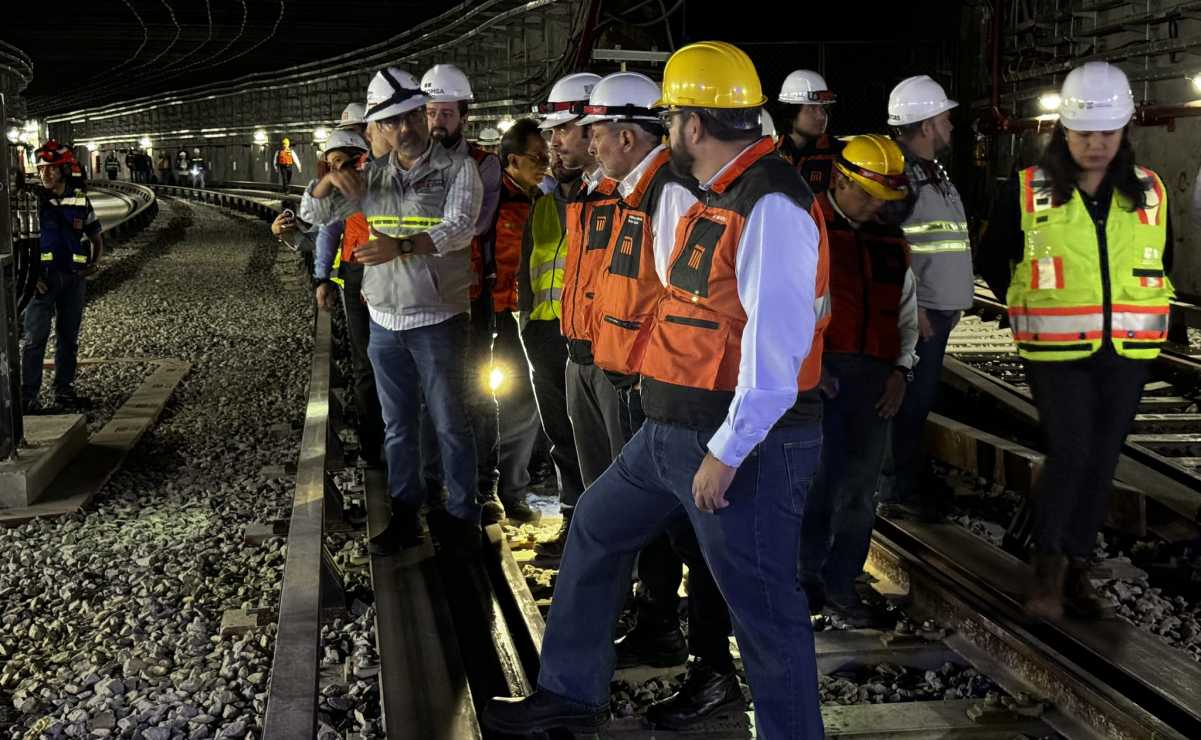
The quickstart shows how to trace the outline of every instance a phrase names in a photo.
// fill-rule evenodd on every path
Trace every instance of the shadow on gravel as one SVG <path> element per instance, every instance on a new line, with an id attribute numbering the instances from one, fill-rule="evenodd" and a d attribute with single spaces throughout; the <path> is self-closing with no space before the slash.
<path id="1" fill-rule="evenodd" d="M 114 262 L 101 270 L 95 278 L 89 281 L 87 288 L 89 302 L 120 286 L 138 275 L 147 262 L 156 257 L 168 253 L 172 247 L 186 238 L 188 228 L 193 224 L 191 207 L 182 201 L 163 199 L 161 205 L 169 205 L 175 213 L 171 215 L 165 226 L 161 226 L 158 218 L 148 229 L 158 229 L 153 238 L 139 245 L 138 241 L 146 232 L 141 232 L 112 255 Z M 165 215 L 160 211 L 159 220 Z"/>

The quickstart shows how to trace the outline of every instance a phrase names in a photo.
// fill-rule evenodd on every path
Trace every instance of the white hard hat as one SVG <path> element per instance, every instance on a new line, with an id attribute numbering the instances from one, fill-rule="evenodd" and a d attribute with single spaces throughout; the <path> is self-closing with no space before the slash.
<path id="1" fill-rule="evenodd" d="M 651 109 L 661 96 L 660 85 L 643 74 L 635 72 L 617 72 L 604 77 L 594 86 L 587 104 L 584 108 L 585 117 L 577 122 L 577 125 L 587 125 L 603 121 L 638 120 L 658 122 L 658 115 Z"/>
<path id="2" fill-rule="evenodd" d="M 499 143 L 501 139 L 501 133 L 495 128 L 489 127 L 482 130 L 479 135 L 479 143 L 483 145 L 494 145 Z"/>
<path id="3" fill-rule="evenodd" d="M 543 114 L 543 119 L 539 128 L 548 129 L 576 121 L 582 113 L 572 111 L 573 104 L 582 110 L 583 105 L 587 103 L 594 87 L 601 80 L 601 76 L 591 73 L 575 73 L 559 79 L 551 89 L 547 102 L 536 107 L 535 112 Z"/>
<path id="4" fill-rule="evenodd" d="M 365 107 L 360 103 L 350 102 L 343 110 L 336 128 L 340 128 L 365 124 Z"/>
<path id="5" fill-rule="evenodd" d="M 948 99 L 942 86 L 927 75 L 920 75 L 905 79 L 894 87 L 890 94 L 888 102 L 888 125 L 901 126 L 922 121 L 954 108 L 959 104 L 955 101 Z"/>
<path id="6" fill-rule="evenodd" d="M 419 83 L 413 75 L 397 67 L 388 67 L 377 72 L 372 79 L 368 88 L 365 116 L 365 121 L 378 121 L 407 113 L 423 106 L 428 102 L 428 96 L 421 91 Z"/>
<path id="7" fill-rule="evenodd" d="M 1123 128 L 1132 119 L 1134 112 L 1133 95 L 1126 75 L 1120 68 L 1105 62 L 1093 61 L 1073 69 L 1064 80 L 1061 91 L 1059 111 L 1061 124 L 1066 128 L 1077 131 L 1112 131 Z"/>
<path id="8" fill-rule="evenodd" d="M 760 111 L 762 136 L 774 138 L 777 134 L 773 119 L 766 109 L 761 109 Z"/>
<path id="9" fill-rule="evenodd" d="M 467 77 L 457 66 L 450 64 L 436 64 L 423 75 L 421 82 L 421 90 L 429 96 L 430 102 L 445 102 L 472 101 L 474 97 Z"/>
<path id="10" fill-rule="evenodd" d="M 322 150 L 323 155 L 333 150 L 340 149 L 358 149 L 366 151 L 370 148 L 362 136 L 353 131 L 341 129 L 336 129 L 330 135 L 324 144 Z"/>
<path id="11" fill-rule="evenodd" d="M 821 75 L 811 70 L 801 69 L 792 72 L 787 76 L 783 83 L 778 100 L 782 103 L 802 105 L 809 104 L 830 105 L 836 101 L 835 94 L 829 90 L 827 83 Z"/>

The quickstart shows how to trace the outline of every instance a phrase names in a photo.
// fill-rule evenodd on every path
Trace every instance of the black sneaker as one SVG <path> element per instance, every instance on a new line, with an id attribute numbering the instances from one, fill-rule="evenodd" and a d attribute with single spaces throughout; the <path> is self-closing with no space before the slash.
<path id="1" fill-rule="evenodd" d="M 643 626 L 641 622 L 615 643 L 617 669 L 637 666 L 668 667 L 684 664 L 688 658 L 688 647 L 683 633 L 678 624 L 672 625 L 653 625 Z"/>
<path id="2" fill-rule="evenodd" d="M 484 502 L 481 506 L 481 521 L 484 526 L 501 523 L 506 517 L 506 512 L 505 508 L 497 498 L 493 497 Z"/>
<path id="3" fill-rule="evenodd" d="M 35 396 L 23 399 L 22 410 L 23 415 L 27 416 L 34 415 L 38 415 L 44 413 L 44 408 L 38 398 Z"/>
<path id="4" fill-rule="evenodd" d="M 542 513 L 530 507 L 526 500 L 520 499 L 503 502 L 503 507 L 506 517 L 511 523 L 518 524 L 531 524 L 540 521 Z"/>
<path id="5" fill-rule="evenodd" d="M 386 556 L 394 554 L 402 548 L 414 546 L 420 542 L 421 537 L 416 512 L 402 512 L 394 511 L 386 528 L 369 540 L 369 550 L 373 555 Z"/>
<path id="6" fill-rule="evenodd" d="M 716 714 L 732 711 L 745 711 L 746 703 L 736 674 L 732 667 L 725 670 L 716 669 L 703 661 L 696 660 L 688 666 L 686 676 L 678 692 L 667 699 L 654 703 L 647 709 L 645 717 L 647 723 L 654 729 L 685 730 Z"/>
<path id="7" fill-rule="evenodd" d="M 90 398 L 79 395 L 71 388 L 56 390 L 54 398 L 55 405 L 65 409 L 82 410 L 92 409 L 93 404 Z"/>
<path id="8" fill-rule="evenodd" d="M 466 558 L 477 557 L 482 550 L 482 531 L 479 523 L 461 519 L 449 513 L 440 511 L 428 513 L 427 518 L 431 533 L 442 552 L 453 556 Z"/>

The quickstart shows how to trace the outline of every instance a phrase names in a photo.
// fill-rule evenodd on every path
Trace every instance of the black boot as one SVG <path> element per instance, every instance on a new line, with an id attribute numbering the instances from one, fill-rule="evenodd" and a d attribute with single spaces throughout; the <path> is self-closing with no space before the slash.
<path id="1" fill-rule="evenodd" d="M 432 512 L 426 516 L 431 532 L 441 551 L 451 556 L 468 559 L 478 557 L 482 549 L 482 535 L 480 523 L 459 518 L 447 512 Z"/>
<path id="2" fill-rule="evenodd" d="M 395 553 L 402 548 L 414 546 L 420 542 L 420 532 L 416 512 L 394 505 L 389 523 L 385 529 L 369 540 L 369 550 L 371 554 L 379 556 L 387 556 Z"/>
<path id="3" fill-rule="evenodd" d="M 571 518 L 570 511 L 564 511 L 561 525 L 554 539 L 537 543 L 534 548 L 536 557 L 539 561 L 559 561 L 563 554 L 570 526 Z"/>
<path id="4" fill-rule="evenodd" d="M 486 728 L 499 732 L 517 735 L 525 735 L 557 729 L 563 729 L 578 732 L 594 732 L 602 728 L 609 720 L 609 705 L 597 708 L 591 708 L 582 704 L 539 689 L 529 696 L 521 698 L 497 697 L 489 701 L 483 712 L 482 723 Z"/>
<path id="5" fill-rule="evenodd" d="M 1025 614 L 1032 619 L 1057 620 L 1063 617 L 1064 586 L 1067 564 L 1066 557 L 1060 554 L 1037 554 L 1033 555 L 1034 578 L 1024 605 Z"/>
<path id="6" fill-rule="evenodd" d="M 540 521 L 542 513 L 530 507 L 524 497 L 517 499 L 502 501 L 505 517 L 513 524 L 531 524 Z"/>
<path id="7" fill-rule="evenodd" d="M 802 583 L 806 596 L 810 615 L 821 614 L 827 603 L 827 594 L 823 583 L 819 581 L 806 581 Z"/>
<path id="8" fill-rule="evenodd" d="M 737 676 L 732 667 L 727 670 L 717 670 L 699 659 L 690 664 L 684 681 L 677 693 L 666 699 L 652 704 L 646 711 L 645 719 L 653 729 L 685 730 L 713 715 L 731 711 L 744 711 L 746 705 Z"/>
<path id="9" fill-rule="evenodd" d="M 501 522 L 505 519 L 505 508 L 499 500 L 493 495 L 484 501 L 481 505 L 481 520 L 483 525 L 497 524 Z"/>
<path id="10" fill-rule="evenodd" d="M 90 398 L 78 395 L 73 388 L 68 387 L 55 390 L 54 398 L 55 405 L 64 409 L 75 410 L 87 410 L 92 408 L 93 404 Z"/>
<path id="11" fill-rule="evenodd" d="M 684 664 L 688 657 L 687 643 L 678 622 L 665 624 L 640 618 L 635 628 L 615 642 L 617 669 L 638 666 L 667 667 Z"/>
<path id="12" fill-rule="evenodd" d="M 1063 587 L 1064 601 L 1064 608 L 1075 617 L 1088 620 L 1096 620 L 1108 616 L 1113 610 L 1112 604 L 1095 590 L 1089 576 L 1091 563 L 1086 559 L 1070 558 Z"/>

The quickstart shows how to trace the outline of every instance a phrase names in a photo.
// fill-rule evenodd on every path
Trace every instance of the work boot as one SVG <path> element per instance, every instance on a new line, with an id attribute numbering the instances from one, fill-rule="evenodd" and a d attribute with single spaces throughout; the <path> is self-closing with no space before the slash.
<path id="1" fill-rule="evenodd" d="M 379 556 L 386 556 L 394 554 L 402 548 L 414 546 L 420 542 L 420 531 L 416 512 L 393 504 L 392 515 L 386 528 L 369 540 L 369 550 L 371 554 Z"/>
<path id="2" fill-rule="evenodd" d="M 26 397 L 23 400 L 23 404 L 22 411 L 24 416 L 37 415 L 43 413 L 44 408 L 40 401 L 36 396 Z"/>
<path id="3" fill-rule="evenodd" d="M 444 511 L 442 512 L 432 512 L 427 515 L 427 520 L 434 538 L 437 542 L 441 551 L 451 556 L 469 559 L 478 556 L 482 550 L 482 535 L 480 523 L 462 519 Z"/>
<path id="4" fill-rule="evenodd" d="M 482 716 L 482 724 L 487 728 L 497 732 L 522 736 L 559 729 L 585 733 L 598 731 L 609 721 L 609 708 L 607 704 L 598 708 L 593 708 L 538 688 L 531 696 L 521 698 L 495 697 L 488 702 Z"/>
<path id="5" fill-rule="evenodd" d="M 481 521 L 484 526 L 501 523 L 506 517 L 506 513 L 505 508 L 497 497 L 494 495 L 484 501 L 481 507 Z"/>
<path id="6" fill-rule="evenodd" d="M 90 398 L 78 395 L 72 387 L 55 389 L 54 400 L 55 405 L 65 409 L 78 410 L 84 410 L 91 409 L 93 404 Z"/>
<path id="7" fill-rule="evenodd" d="M 816 615 L 821 613 L 825 607 L 827 602 L 827 596 L 824 584 L 819 581 L 803 581 L 802 586 L 806 596 L 810 615 Z"/>
<path id="8" fill-rule="evenodd" d="M 565 510 L 561 525 L 554 539 L 537 543 L 534 547 L 536 558 L 541 561 L 559 561 L 563 554 L 570 526 L 571 514 Z"/>
<path id="9" fill-rule="evenodd" d="M 1025 613 L 1029 618 L 1053 621 L 1062 619 L 1064 606 L 1064 586 L 1067 563 L 1066 557 L 1061 554 L 1035 554 L 1033 558 L 1034 574 L 1034 582 L 1024 604 Z"/>
<path id="10" fill-rule="evenodd" d="M 1089 576 L 1091 563 L 1088 559 L 1071 558 L 1068 563 L 1063 591 L 1064 607 L 1073 617 L 1089 620 L 1099 620 L 1113 611 L 1113 605 L 1096 591 Z"/>
<path id="11" fill-rule="evenodd" d="M 510 523 L 517 524 L 531 524 L 540 521 L 541 517 L 541 513 L 535 509 L 531 508 L 525 499 L 508 500 L 503 502 L 503 507 L 506 517 Z"/>
<path id="12" fill-rule="evenodd" d="M 731 711 L 745 711 L 746 705 L 737 676 L 732 666 L 724 670 L 717 669 L 697 658 L 688 667 L 685 679 L 677 693 L 648 707 L 645 716 L 646 721 L 652 728 L 679 731 L 686 730 L 713 715 Z"/>
<path id="13" fill-rule="evenodd" d="M 687 643 L 678 623 L 672 624 L 653 623 L 649 620 L 640 620 L 633 629 L 615 642 L 617 668 L 628 668 L 636 666 L 669 667 L 684 664 L 688 658 Z"/>

